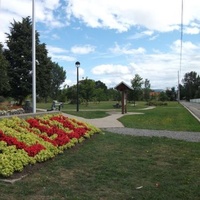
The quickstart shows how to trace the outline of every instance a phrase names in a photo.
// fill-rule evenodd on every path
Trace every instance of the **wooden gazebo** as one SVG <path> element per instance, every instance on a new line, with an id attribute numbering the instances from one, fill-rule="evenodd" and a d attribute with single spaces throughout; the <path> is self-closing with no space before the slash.
<path id="1" fill-rule="evenodd" d="M 122 107 L 122 114 L 127 113 L 127 91 L 129 90 L 133 90 L 132 88 L 122 81 L 122 82 L 118 84 L 115 88 L 117 90 L 121 92 L 122 92 L 122 97 L 121 101 Z"/>

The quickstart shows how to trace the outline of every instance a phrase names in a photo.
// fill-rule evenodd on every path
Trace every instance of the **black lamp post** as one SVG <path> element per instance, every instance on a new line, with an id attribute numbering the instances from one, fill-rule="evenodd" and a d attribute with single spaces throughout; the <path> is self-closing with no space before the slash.
<path id="1" fill-rule="evenodd" d="M 77 109 L 76 109 L 78 113 L 79 109 L 79 71 L 80 63 L 78 60 L 75 64 L 75 65 L 77 68 Z"/>

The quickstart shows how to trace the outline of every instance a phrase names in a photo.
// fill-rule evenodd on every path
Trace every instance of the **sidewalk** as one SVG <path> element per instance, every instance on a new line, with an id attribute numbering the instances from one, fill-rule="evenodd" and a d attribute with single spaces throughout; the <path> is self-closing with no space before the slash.
<path id="1" fill-rule="evenodd" d="M 125 114 L 115 113 L 109 113 L 112 114 L 108 116 L 103 118 L 90 119 L 86 119 L 81 117 L 76 116 L 64 113 L 62 114 L 65 116 L 72 118 L 77 119 L 84 122 L 88 123 L 95 126 L 99 128 L 103 128 L 124 127 L 122 123 L 117 120 L 118 119 L 123 116 L 127 115 L 131 115 L 136 114 L 134 115 L 142 114 L 144 113 L 138 112 L 129 112 Z"/>

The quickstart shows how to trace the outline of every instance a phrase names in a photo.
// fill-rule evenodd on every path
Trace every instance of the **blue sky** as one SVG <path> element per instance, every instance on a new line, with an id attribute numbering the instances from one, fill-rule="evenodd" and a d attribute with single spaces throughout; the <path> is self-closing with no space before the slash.
<path id="1" fill-rule="evenodd" d="M 100 80 L 106 84 L 108 88 L 114 87 L 123 80 L 129 85 L 135 74 L 139 74 L 144 80 L 149 78 L 152 89 L 164 89 L 178 86 L 178 72 L 181 80 L 186 72 L 195 71 L 200 75 L 200 0 L 183 0 L 183 28 L 182 61 L 180 66 L 180 42 L 181 6 L 182 0 L 103 0 L 99 1 L 95 0 L 35 0 L 36 29 L 40 34 L 40 39 L 41 43 L 46 43 L 49 54 L 51 58 L 66 70 L 67 76 L 65 84 L 70 86 L 76 83 L 76 73 L 75 62 L 79 61 L 81 64 L 79 71 L 80 79 L 88 78 L 96 81 Z M 4 43 L 6 39 L 5 32 L 9 32 L 10 23 L 14 20 L 21 21 L 22 17 L 32 16 L 32 0 L 0 0 L 0 42 Z"/>

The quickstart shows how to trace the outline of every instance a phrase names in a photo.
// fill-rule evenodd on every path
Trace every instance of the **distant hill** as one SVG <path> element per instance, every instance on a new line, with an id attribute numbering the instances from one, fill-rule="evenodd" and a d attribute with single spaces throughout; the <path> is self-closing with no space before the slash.
<path id="1" fill-rule="evenodd" d="M 161 89 L 152 89 L 153 92 L 163 92 L 165 90 Z"/>

